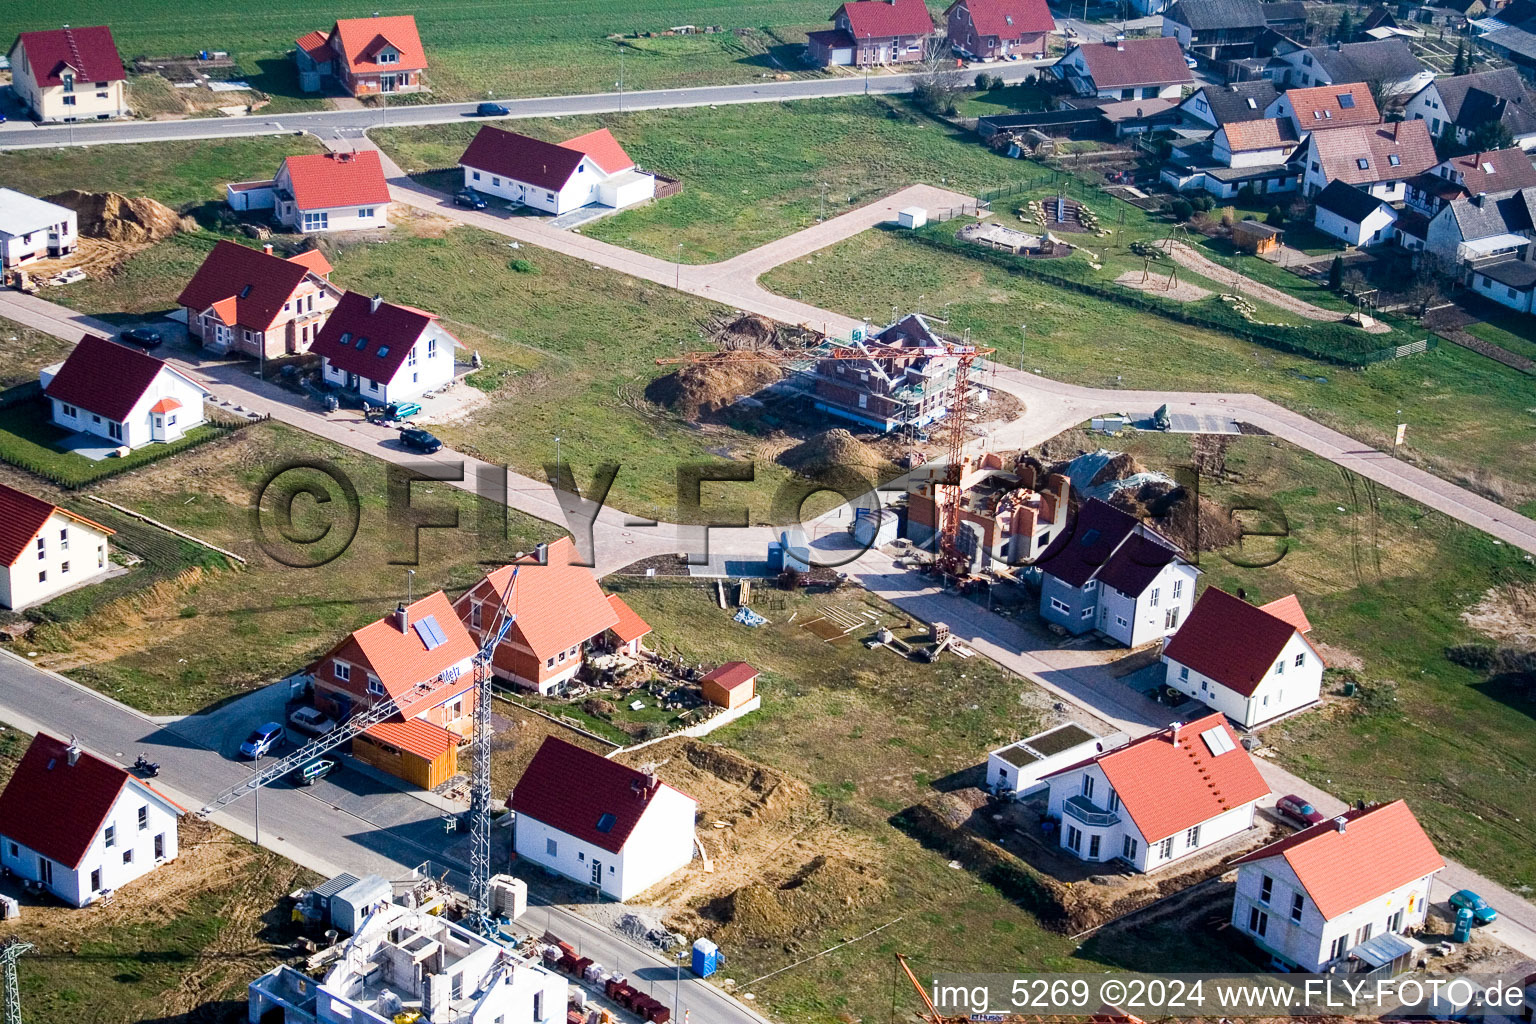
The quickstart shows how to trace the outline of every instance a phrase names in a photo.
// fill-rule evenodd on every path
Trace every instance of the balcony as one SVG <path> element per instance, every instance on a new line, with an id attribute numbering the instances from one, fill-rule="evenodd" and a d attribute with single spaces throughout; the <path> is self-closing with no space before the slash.
<path id="1" fill-rule="evenodd" d="M 1120 822 L 1118 814 L 1106 811 L 1094 804 L 1084 796 L 1076 795 L 1063 802 L 1063 813 L 1086 826 L 1098 828 L 1114 826 Z"/>

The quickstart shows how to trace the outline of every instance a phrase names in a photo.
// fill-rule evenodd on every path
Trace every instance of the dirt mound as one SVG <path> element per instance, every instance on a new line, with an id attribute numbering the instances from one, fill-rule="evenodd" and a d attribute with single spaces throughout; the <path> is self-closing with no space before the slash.
<path id="1" fill-rule="evenodd" d="M 777 884 L 755 883 L 746 885 L 704 907 L 703 920 L 717 924 L 713 933 L 729 946 L 780 941 L 798 931 L 813 928 L 834 917 L 843 917 L 850 909 L 879 903 L 890 895 L 890 885 L 867 865 L 843 857 L 818 855 L 803 865 L 793 876 Z"/>
<path id="2" fill-rule="evenodd" d="M 766 348 L 778 347 L 779 334 L 778 325 L 766 317 L 748 313 L 722 325 L 715 340 L 723 350 L 756 350 Z"/>
<path id="3" fill-rule="evenodd" d="M 1528 586 L 1506 585 L 1488 589 L 1477 604 L 1462 613 L 1463 621 L 1471 628 L 1493 640 L 1522 649 L 1536 649 L 1536 587 Z"/>
<path id="4" fill-rule="evenodd" d="M 175 233 L 180 229 L 180 215 L 163 204 L 145 197 L 128 197 L 112 192 L 88 192 L 72 189 L 44 198 L 50 202 L 64 206 L 77 212 L 79 233 L 84 236 L 128 243 L 149 243 L 158 241 Z"/>
<path id="5" fill-rule="evenodd" d="M 1162 534 L 1186 550 L 1212 551 L 1222 549 L 1236 543 L 1241 538 L 1241 529 L 1219 502 L 1201 496 L 1197 507 L 1187 489 L 1164 481 L 1148 481 L 1135 488 L 1122 488 L 1109 497 L 1109 504 L 1147 522 Z"/>
<path id="6" fill-rule="evenodd" d="M 780 464 L 798 472 L 813 473 L 841 467 L 879 469 L 887 466 L 887 461 L 878 451 L 858 440 L 847 429 L 835 428 L 817 435 L 783 452 L 778 459 Z"/>
<path id="7" fill-rule="evenodd" d="M 1095 487 L 1108 482 L 1125 479 L 1146 472 L 1146 468 L 1132 456 L 1126 453 L 1115 453 L 1104 465 L 1089 482 L 1089 487 Z"/>
<path id="8" fill-rule="evenodd" d="M 696 420 L 727 408 L 740 398 L 752 394 L 781 379 L 782 371 L 773 363 L 751 359 L 730 358 L 723 354 L 719 357 L 703 362 L 685 365 L 675 372 L 655 379 L 646 388 L 645 395 L 649 401 L 670 409 L 689 420 Z"/>

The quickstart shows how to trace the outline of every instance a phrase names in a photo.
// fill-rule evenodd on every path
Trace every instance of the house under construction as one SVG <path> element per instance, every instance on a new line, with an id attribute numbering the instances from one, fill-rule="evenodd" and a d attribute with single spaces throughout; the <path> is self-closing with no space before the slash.
<path id="1" fill-rule="evenodd" d="M 1046 473 L 1034 459 L 1022 456 L 1011 463 L 997 453 L 987 453 L 976 459 L 966 458 L 960 477 L 961 501 L 956 546 L 969 561 L 970 572 L 1032 563 L 1066 524 L 1071 485 L 1066 476 Z M 952 485 L 943 482 L 947 467 L 932 463 L 909 477 L 907 536 L 917 546 L 927 546 L 938 533 L 945 494 Z"/>
<path id="2" fill-rule="evenodd" d="M 922 315 L 914 313 L 902 318 L 869 338 L 852 342 L 850 347 L 870 351 L 869 359 L 817 359 L 811 369 L 812 397 L 815 409 L 881 432 L 919 431 L 949 413 L 961 359 L 943 351 L 945 344 Z"/>

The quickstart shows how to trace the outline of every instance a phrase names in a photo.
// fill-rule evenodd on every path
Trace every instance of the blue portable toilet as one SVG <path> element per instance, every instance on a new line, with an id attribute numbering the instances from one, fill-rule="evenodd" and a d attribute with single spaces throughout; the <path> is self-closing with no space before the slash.
<path id="1" fill-rule="evenodd" d="M 1471 910 L 1463 907 L 1457 911 L 1452 940 L 1458 943 L 1470 942 L 1473 925 L 1474 916 Z M 694 955 L 697 959 L 697 951 Z"/>
<path id="2" fill-rule="evenodd" d="M 718 966 L 719 954 L 717 945 L 705 938 L 699 938 L 692 944 L 692 961 L 691 968 L 694 974 L 701 978 L 709 977 L 716 972 Z"/>

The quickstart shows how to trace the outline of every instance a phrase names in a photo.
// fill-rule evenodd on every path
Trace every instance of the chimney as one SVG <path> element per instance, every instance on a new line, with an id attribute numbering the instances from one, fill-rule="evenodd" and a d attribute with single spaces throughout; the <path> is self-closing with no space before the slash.
<path id="1" fill-rule="evenodd" d="M 1172 745 L 1175 750 L 1180 748 L 1180 723 L 1176 721 L 1170 724 Z"/>
<path id="2" fill-rule="evenodd" d="M 274 249 L 272 244 L 268 243 L 264 244 L 262 248 L 264 253 L 268 255 L 273 255 Z"/>
<path id="3" fill-rule="evenodd" d="M 535 545 L 534 552 L 535 559 L 538 564 L 547 564 L 548 556 L 548 545 L 544 542 L 540 542 Z"/>
<path id="4" fill-rule="evenodd" d="M 380 295 L 376 293 L 370 301 L 370 313 L 376 313 L 382 304 L 382 300 Z"/>
<path id="5" fill-rule="evenodd" d="M 75 737 L 71 735 L 69 744 L 66 750 L 67 758 L 67 762 L 69 766 L 76 766 L 81 753 L 81 749 Z"/>
<path id="6" fill-rule="evenodd" d="M 1333 819 L 1336 831 L 1340 834 L 1346 833 L 1347 827 L 1347 818 L 1341 815 Z"/>
<path id="7" fill-rule="evenodd" d="M 403 603 L 399 605 L 395 611 L 394 616 L 397 626 L 401 633 L 407 633 L 410 626 L 409 614 L 407 606 Z"/>

